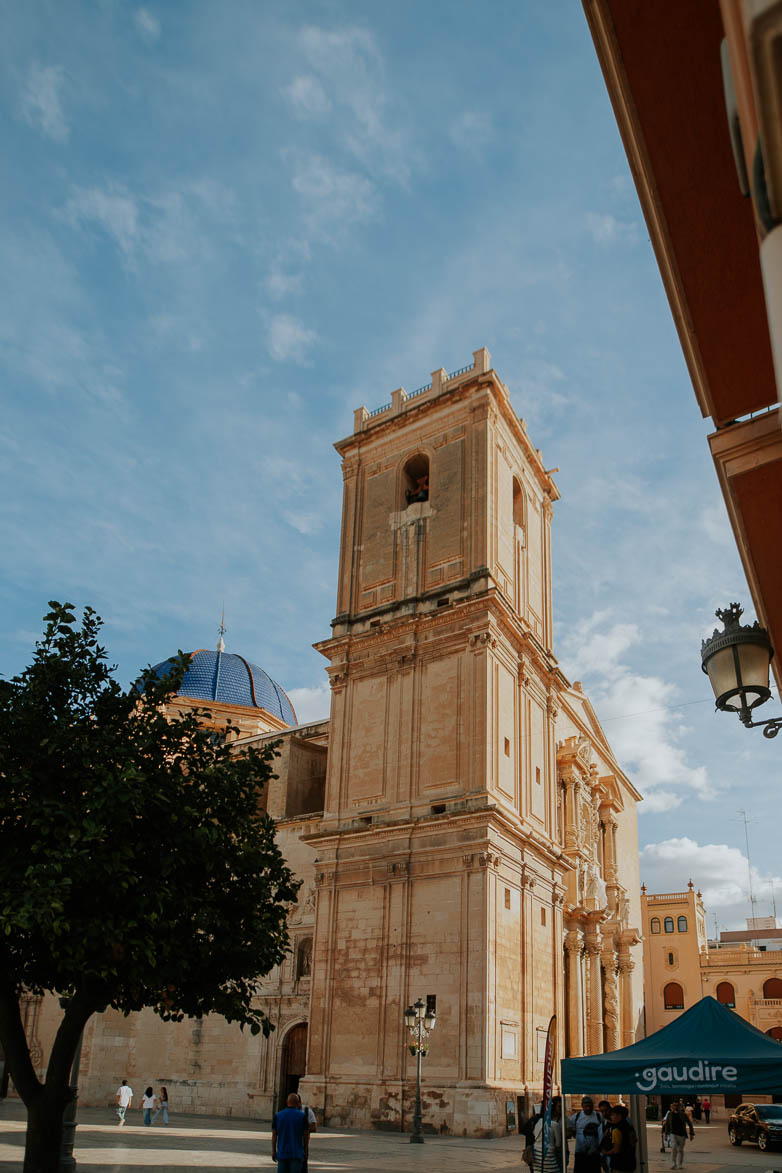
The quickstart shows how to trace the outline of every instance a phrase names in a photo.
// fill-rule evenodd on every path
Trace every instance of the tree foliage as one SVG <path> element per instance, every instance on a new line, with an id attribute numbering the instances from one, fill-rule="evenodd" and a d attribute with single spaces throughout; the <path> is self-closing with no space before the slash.
<path id="1" fill-rule="evenodd" d="M 88 607 L 78 624 L 72 605 L 53 603 L 32 663 L 21 675 L 0 685 L 0 1035 L 15 1084 L 28 1107 L 65 1107 L 69 1072 L 77 1040 L 90 1014 L 106 1006 L 128 1013 L 150 1007 L 166 1021 L 214 1013 L 267 1034 L 271 1025 L 254 1001 L 256 979 L 281 962 L 287 950 L 286 915 L 298 888 L 275 843 L 273 821 L 262 811 L 262 788 L 271 776 L 272 747 L 235 752 L 202 723 L 205 713 L 164 711 L 181 684 L 189 659 L 181 653 L 170 675 L 161 679 L 149 668 L 130 689 L 120 688 L 98 641 L 101 619 Z M 19 995 L 56 990 L 65 1009 L 43 1083 L 33 1071 L 20 1020 Z M 25 1169 L 50 1167 L 27 1162 Z"/>

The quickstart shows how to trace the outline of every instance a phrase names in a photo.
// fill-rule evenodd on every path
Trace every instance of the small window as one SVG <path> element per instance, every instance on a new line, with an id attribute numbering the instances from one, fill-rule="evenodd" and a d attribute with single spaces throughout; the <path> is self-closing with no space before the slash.
<path id="1" fill-rule="evenodd" d="M 402 480 L 403 498 L 403 509 L 412 504 L 429 500 L 429 461 L 427 456 L 421 453 L 409 458 L 404 467 Z"/>
<path id="2" fill-rule="evenodd" d="M 546 909 L 543 905 L 540 910 L 541 916 L 541 925 L 546 926 Z"/>
<path id="3" fill-rule="evenodd" d="M 313 942 L 311 937 L 307 937 L 300 941 L 297 951 L 296 975 L 296 979 L 307 978 L 311 976 Z"/>
<path id="4" fill-rule="evenodd" d="M 536 767 L 536 783 L 540 785 L 541 779 L 541 772 L 539 767 Z"/>
<path id="5" fill-rule="evenodd" d="M 506 909 L 511 909 L 511 893 L 509 888 L 504 888 L 504 905 Z"/>
<path id="6" fill-rule="evenodd" d="M 675 958 L 673 952 L 668 952 L 668 965 L 672 967 L 675 965 Z"/>
<path id="7" fill-rule="evenodd" d="M 666 917 L 664 920 L 664 927 L 665 933 L 674 933 L 674 922 L 672 917 Z"/>
<path id="8" fill-rule="evenodd" d="M 684 1005 L 683 990 L 680 984 L 675 982 L 670 982 L 664 988 L 664 1006 L 666 1010 L 684 1010 Z"/>
<path id="9" fill-rule="evenodd" d="M 504 750 L 505 756 L 510 757 L 510 742 L 508 738 L 504 738 Z"/>
<path id="10" fill-rule="evenodd" d="M 652 917 L 650 924 L 651 934 L 659 934 L 661 931 L 661 923 L 659 917 Z"/>
<path id="11" fill-rule="evenodd" d="M 513 483 L 513 519 L 516 526 L 524 528 L 524 494 L 519 481 L 514 476 Z"/>
<path id="12" fill-rule="evenodd" d="M 782 999 L 782 981 L 778 978 L 770 978 L 763 984 L 763 997 L 766 999 Z"/>
<path id="13" fill-rule="evenodd" d="M 686 916 L 679 916 L 677 920 L 677 926 L 678 932 L 682 933 L 686 933 L 688 930 L 688 925 Z"/>
<path id="14" fill-rule="evenodd" d="M 716 998 L 718 1002 L 730 1008 L 735 1008 L 735 993 L 733 985 L 729 982 L 721 982 L 717 985 L 716 992 Z"/>

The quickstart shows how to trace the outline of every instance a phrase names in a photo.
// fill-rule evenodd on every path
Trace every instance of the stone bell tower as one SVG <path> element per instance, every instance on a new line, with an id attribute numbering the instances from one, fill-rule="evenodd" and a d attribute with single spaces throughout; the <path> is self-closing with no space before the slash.
<path id="1" fill-rule="evenodd" d="M 450 374 L 435 370 L 431 383 L 410 395 L 398 388 L 382 408 L 356 410 L 353 434 L 335 445 L 343 460 L 344 488 L 337 612 L 331 637 L 316 646 L 329 662 L 332 699 L 324 815 L 317 833 L 307 838 L 315 853 L 317 904 L 306 1097 L 332 1124 L 410 1128 L 415 1061 L 407 1052 L 403 1010 L 419 996 L 437 996 L 437 1024 L 425 1063 L 424 1126 L 457 1134 L 487 1135 L 505 1132 L 505 1104 L 542 1083 L 543 1037 L 550 1015 L 563 1012 L 562 911 L 566 881 L 554 731 L 559 680 L 552 643 L 550 524 L 558 491 L 482 348 L 470 366 Z"/>

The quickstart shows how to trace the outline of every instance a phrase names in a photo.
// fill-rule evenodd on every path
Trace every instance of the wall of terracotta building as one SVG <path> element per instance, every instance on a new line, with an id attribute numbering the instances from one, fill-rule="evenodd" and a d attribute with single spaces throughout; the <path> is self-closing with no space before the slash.
<path id="1" fill-rule="evenodd" d="M 782 1039 L 782 950 L 762 951 L 747 945 L 725 948 L 708 947 L 706 910 L 700 893 L 690 884 L 683 893 L 651 894 L 642 889 L 641 903 L 643 920 L 646 1030 L 650 1034 L 668 1024 L 707 994 L 729 1004 L 732 997 L 735 1011 L 763 1032 L 777 1031 Z M 717 1119 L 726 1113 L 724 1096 L 712 1096 L 712 1101 Z M 752 1088 L 743 1088 L 744 1097 L 753 1097 Z M 681 991 L 681 1007 L 675 995 L 678 987 Z M 759 1102 L 770 1100 L 769 1096 L 755 1096 Z"/>

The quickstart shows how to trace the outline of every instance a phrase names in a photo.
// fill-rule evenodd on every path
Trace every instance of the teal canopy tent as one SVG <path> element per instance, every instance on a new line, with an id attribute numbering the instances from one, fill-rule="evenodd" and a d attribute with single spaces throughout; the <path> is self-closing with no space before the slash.
<path id="1" fill-rule="evenodd" d="M 633 1045 L 605 1054 L 563 1060 L 561 1064 L 561 1086 L 564 1093 L 595 1091 L 646 1095 L 695 1092 L 782 1093 L 782 1045 L 747 1022 L 708 995 L 664 1028 Z"/>

